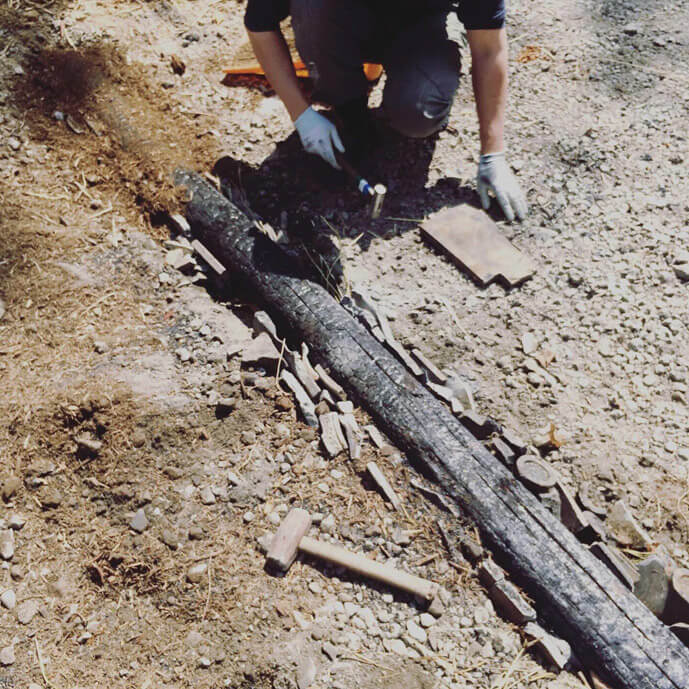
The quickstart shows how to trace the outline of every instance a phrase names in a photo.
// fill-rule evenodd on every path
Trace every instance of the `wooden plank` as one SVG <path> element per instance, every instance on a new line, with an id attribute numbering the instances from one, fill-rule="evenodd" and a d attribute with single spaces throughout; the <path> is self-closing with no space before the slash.
<path id="1" fill-rule="evenodd" d="M 284 253 L 267 239 L 256 234 L 246 216 L 197 175 L 180 173 L 176 179 L 192 193 L 186 212 L 195 233 L 269 309 L 280 327 L 289 327 L 300 340 L 308 342 L 314 360 L 328 367 L 355 403 L 367 409 L 375 421 L 427 476 L 434 479 L 479 527 L 483 543 L 492 549 L 496 560 L 528 594 L 548 624 L 572 644 L 581 660 L 599 668 L 618 687 L 641 689 L 689 689 L 689 651 L 641 602 L 517 481 L 511 473 L 427 390 L 356 320 L 349 315 L 322 287 L 300 277 Z"/>
<path id="2" fill-rule="evenodd" d="M 498 279 L 513 287 L 534 275 L 536 267 L 532 259 L 518 250 L 503 236 L 498 227 L 487 214 L 482 211 L 465 204 L 446 208 L 433 215 L 421 225 L 422 235 L 447 254 L 484 286 Z"/>

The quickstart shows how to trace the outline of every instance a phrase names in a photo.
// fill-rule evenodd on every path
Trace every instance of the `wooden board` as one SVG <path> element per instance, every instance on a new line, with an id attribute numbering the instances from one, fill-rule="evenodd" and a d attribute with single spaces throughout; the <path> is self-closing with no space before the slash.
<path id="1" fill-rule="evenodd" d="M 284 252 L 252 229 L 252 221 L 198 175 L 179 173 L 176 180 L 192 193 L 186 212 L 195 234 L 269 310 L 281 330 L 309 344 L 313 360 L 326 365 L 354 402 L 365 408 L 416 467 L 435 480 L 480 528 L 483 543 L 492 549 L 496 560 L 532 598 L 540 616 L 573 645 L 579 658 L 600 670 L 619 689 L 689 689 L 689 651 L 639 600 L 558 521 L 540 503 L 451 413 L 445 404 L 414 379 L 386 348 L 320 286 L 300 277 Z"/>
<path id="2" fill-rule="evenodd" d="M 498 227 L 485 212 L 465 204 L 444 209 L 433 215 L 421 225 L 422 235 L 447 254 L 484 286 L 497 279 L 510 286 L 514 286 L 533 276 L 536 266 L 532 259 L 518 250 L 503 236 Z"/>

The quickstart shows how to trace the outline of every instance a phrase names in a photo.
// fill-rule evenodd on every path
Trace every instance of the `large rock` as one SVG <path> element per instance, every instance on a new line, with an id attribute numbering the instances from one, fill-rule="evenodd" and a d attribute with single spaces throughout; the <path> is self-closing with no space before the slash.
<path id="1" fill-rule="evenodd" d="M 673 569 L 672 562 L 669 557 L 665 557 L 659 553 L 655 553 L 637 565 L 639 578 L 634 587 L 634 593 L 656 616 L 661 617 L 666 609 L 670 587 L 670 582 Z"/>
<path id="2" fill-rule="evenodd" d="M 266 332 L 262 332 L 253 340 L 248 345 L 242 352 L 242 364 L 259 366 L 273 370 L 277 367 L 280 355 L 271 338 Z"/>
<path id="3" fill-rule="evenodd" d="M 644 530 L 636 521 L 623 501 L 620 500 L 614 504 L 609 513 L 606 524 L 609 528 L 612 535 L 620 545 L 637 549 L 645 549 L 651 545 L 651 539 Z"/>

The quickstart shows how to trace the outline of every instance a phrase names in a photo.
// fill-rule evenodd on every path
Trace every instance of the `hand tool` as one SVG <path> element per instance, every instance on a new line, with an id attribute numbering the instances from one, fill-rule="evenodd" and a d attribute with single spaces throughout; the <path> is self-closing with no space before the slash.
<path id="1" fill-rule="evenodd" d="M 287 571 L 295 559 L 299 551 L 306 554 L 346 568 L 354 572 L 418 596 L 431 602 L 439 592 L 438 584 L 421 578 L 332 544 L 320 541 L 306 536 L 311 524 L 311 515 L 305 510 L 295 507 L 286 516 L 272 540 L 267 553 L 267 565 L 282 571 Z"/>
<path id="2" fill-rule="evenodd" d="M 341 167 L 351 178 L 355 180 L 357 188 L 359 192 L 371 198 L 371 203 L 370 212 L 373 219 L 377 219 L 380 215 L 384 199 L 387 192 L 387 187 L 380 183 L 376 184 L 372 184 L 361 175 L 342 154 L 336 151 L 336 160 Z"/>

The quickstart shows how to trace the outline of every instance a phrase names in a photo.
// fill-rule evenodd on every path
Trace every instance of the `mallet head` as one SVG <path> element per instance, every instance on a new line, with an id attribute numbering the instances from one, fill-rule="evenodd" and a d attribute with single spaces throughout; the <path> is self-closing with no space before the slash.
<path id="1" fill-rule="evenodd" d="M 287 571 L 296 558 L 301 540 L 307 533 L 311 525 L 311 516 L 307 511 L 300 508 L 294 508 L 284 518 L 272 540 L 266 556 L 266 566 L 282 571 Z"/>

